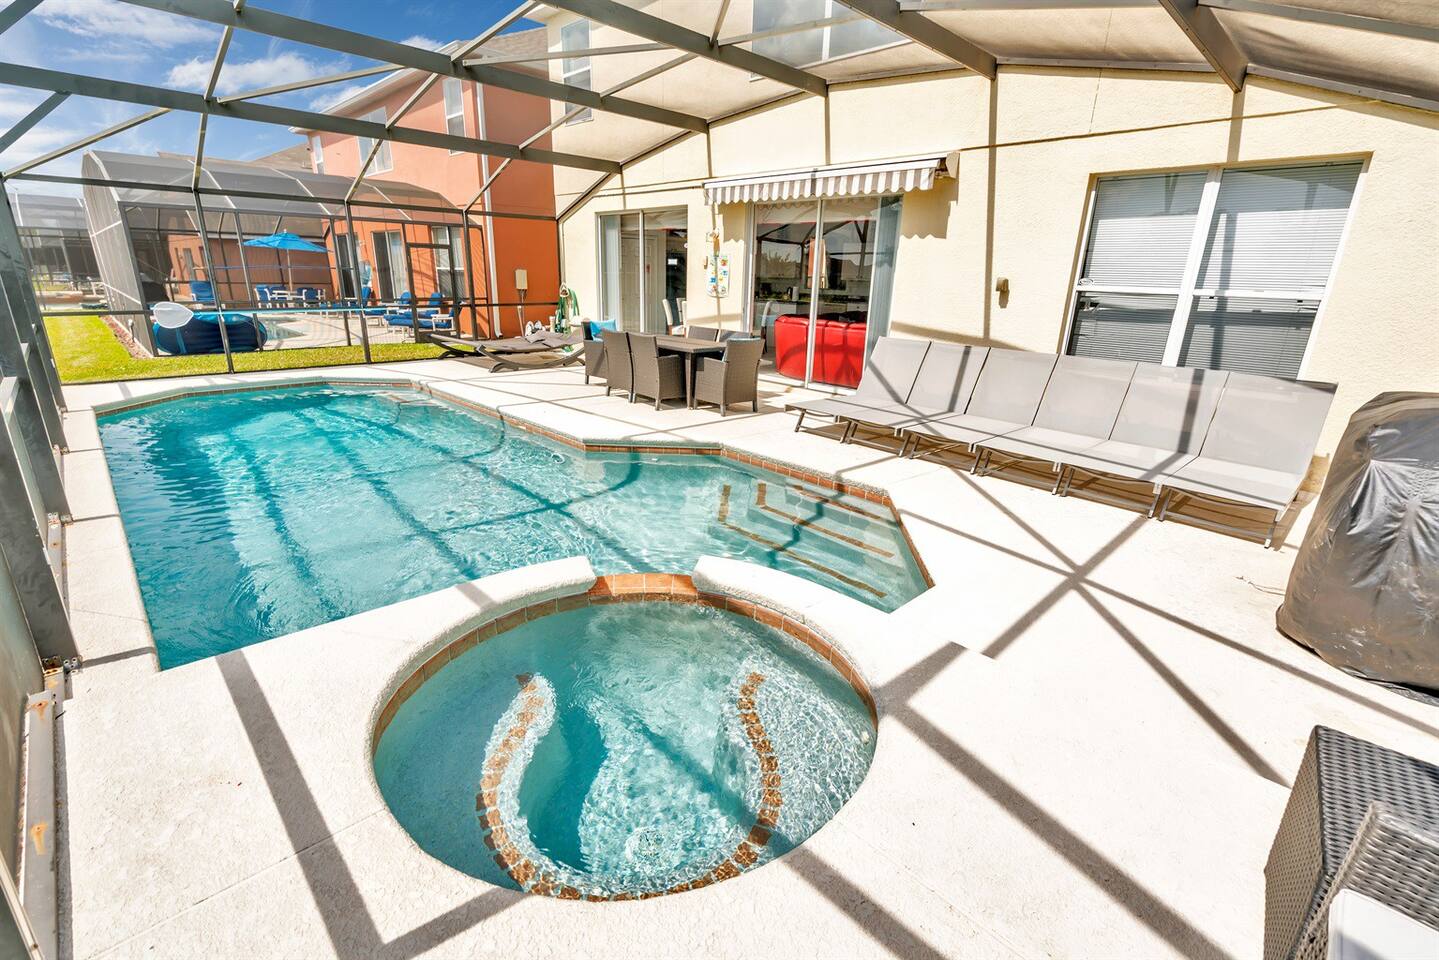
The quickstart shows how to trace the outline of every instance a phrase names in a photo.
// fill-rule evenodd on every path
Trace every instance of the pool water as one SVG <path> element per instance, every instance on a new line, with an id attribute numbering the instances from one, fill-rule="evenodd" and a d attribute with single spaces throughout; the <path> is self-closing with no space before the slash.
<path id="1" fill-rule="evenodd" d="M 703 554 L 741 558 L 803 576 L 889 611 L 926 589 L 901 530 L 883 506 L 805 486 L 782 476 L 707 455 L 587 454 L 409 389 L 309 386 L 178 399 L 100 418 L 100 432 L 162 667 L 172 667 L 511 568 L 582 554 L 599 574 L 650 571 L 688 573 Z"/>
<path id="2" fill-rule="evenodd" d="M 764 864 L 802 842 L 834 815 L 862 783 L 874 751 L 874 728 L 868 709 L 847 681 L 808 648 L 748 618 L 698 605 L 623 603 L 549 615 L 483 641 L 442 667 L 402 704 L 379 740 L 374 760 L 377 783 L 394 816 L 425 851 L 459 870 L 496 884 L 554 895 L 609 897 L 672 891 L 676 886 L 717 881 Z"/>

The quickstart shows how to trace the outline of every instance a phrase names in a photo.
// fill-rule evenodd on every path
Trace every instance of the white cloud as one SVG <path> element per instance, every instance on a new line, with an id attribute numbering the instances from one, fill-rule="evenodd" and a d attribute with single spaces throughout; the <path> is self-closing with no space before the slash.
<path id="1" fill-rule="evenodd" d="M 405 39 L 400 42 L 406 45 L 419 47 L 431 50 L 436 50 L 445 45 L 445 42 L 436 40 L 428 36 L 416 34 Z"/>
<path id="2" fill-rule="evenodd" d="M 6 95 L 0 99 L 0 123 L 9 124 L 18 120 L 27 114 L 45 98 L 40 94 L 34 94 L 29 91 L 19 91 L 7 90 Z"/>
<path id="3" fill-rule="evenodd" d="M 323 112 L 350 98 L 366 88 L 367 84 L 351 84 L 326 91 L 314 97 L 310 102 L 310 109 Z"/>
<path id="4" fill-rule="evenodd" d="M 214 26 L 179 16 L 107 0 L 47 0 L 34 12 L 36 17 L 57 28 L 85 38 L 109 42 L 121 39 L 161 48 L 212 42 L 219 32 Z"/>
<path id="5" fill-rule="evenodd" d="M 219 77 L 217 92 L 222 94 L 271 86 L 281 83 L 307 80 L 340 70 L 340 64 L 316 61 L 292 52 L 284 52 L 276 55 L 247 61 L 239 60 L 226 62 Z M 203 91 L 209 80 L 212 64 L 210 58 L 195 58 L 170 68 L 165 84 L 173 88 L 197 91 Z"/>

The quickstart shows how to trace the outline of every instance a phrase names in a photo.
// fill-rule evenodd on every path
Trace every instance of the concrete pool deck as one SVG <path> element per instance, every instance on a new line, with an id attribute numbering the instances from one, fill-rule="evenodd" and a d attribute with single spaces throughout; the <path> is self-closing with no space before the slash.
<path id="1" fill-rule="evenodd" d="M 85 666 L 74 675 L 60 722 L 62 946 L 65 956 L 834 956 L 1258 956 L 1262 931 L 1263 865 L 1310 727 L 1319 722 L 1439 762 L 1439 710 L 1341 674 L 1279 635 L 1272 621 L 1307 511 L 1279 550 L 1081 499 L 801 433 L 778 405 L 806 392 L 767 382 L 761 414 L 629 404 L 569 369 L 492 374 L 468 362 L 445 361 L 68 387 L 66 479 L 76 518 L 66 529 L 67 590 Z M 734 561 L 702 560 L 695 582 L 811 620 L 851 655 L 875 694 L 881 723 L 874 765 L 861 790 L 829 825 L 780 861 L 699 891 L 632 903 L 569 903 L 502 890 L 451 870 L 419 851 L 383 808 L 369 770 L 369 733 L 392 680 L 465 623 L 529 601 L 537 592 L 583 589 L 589 566 L 576 559 L 498 575 L 158 674 L 92 411 L 185 390 L 307 380 L 425 380 L 435 391 L 589 443 L 722 444 L 733 453 L 792 465 L 888 493 L 936 586 L 887 616 L 808 582 Z"/>

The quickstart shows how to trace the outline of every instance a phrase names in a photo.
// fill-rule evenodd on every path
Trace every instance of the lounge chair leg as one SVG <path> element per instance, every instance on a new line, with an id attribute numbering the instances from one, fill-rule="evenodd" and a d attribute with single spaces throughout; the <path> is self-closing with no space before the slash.
<path id="1" fill-rule="evenodd" d="M 806 413 L 805 409 L 799 411 L 799 416 L 796 423 L 795 432 L 800 432 Z"/>
<path id="2" fill-rule="evenodd" d="M 758 411 L 758 403 L 757 399 L 752 400 L 752 412 L 757 413 Z"/>
<path id="3" fill-rule="evenodd" d="M 852 443 L 858 425 L 856 421 L 851 421 L 846 424 L 842 439 L 842 443 Z"/>
<path id="4" fill-rule="evenodd" d="M 1066 468 L 1056 463 L 1054 466 L 1057 472 L 1055 481 L 1051 489 L 1051 495 L 1057 495 L 1061 484 L 1066 476 Z"/>
<path id="5" fill-rule="evenodd" d="M 1264 544 L 1264 549 L 1270 549 L 1274 541 L 1275 535 L 1277 531 L 1277 526 L 1279 517 L 1277 513 L 1275 519 L 1269 524 L 1268 531 Z"/>
<path id="6" fill-rule="evenodd" d="M 1159 505 L 1162 489 L 1163 488 L 1157 487 L 1156 488 L 1147 514 L 1149 518 L 1154 518 L 1157 509 Z"/>
<path id="7" fill-rule="evenodd" d="M 1163 523 L 1166 518 L 1172 494 L 1171 490 L 1162 490 L 1161 494 L 1158 500 L 1158 514 L 1157 519 Z"/>

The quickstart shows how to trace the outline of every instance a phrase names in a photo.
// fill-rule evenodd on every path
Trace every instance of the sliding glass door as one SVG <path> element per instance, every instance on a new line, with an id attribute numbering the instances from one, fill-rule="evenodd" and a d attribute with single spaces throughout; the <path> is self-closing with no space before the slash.
<path id="1" fill-rule="evenodd" d="M 599 222 L 600 241 L 601 317 L 623 331 L 646 333 L 666 333 L 675 325 L 683 322 L 687 280 L 687 209 L 676 208 L 600 216 Z"/>
<path id="2" fill-rule="evenodd" d="M 777 373 L 797 380 L 846 387 L 857 386 L 872 342 L 888 332 L 901 196 L 820 199 L 816 202 L 756 205 L 754 217 L 751 324 L 772 346 Z"/>

